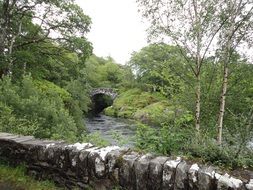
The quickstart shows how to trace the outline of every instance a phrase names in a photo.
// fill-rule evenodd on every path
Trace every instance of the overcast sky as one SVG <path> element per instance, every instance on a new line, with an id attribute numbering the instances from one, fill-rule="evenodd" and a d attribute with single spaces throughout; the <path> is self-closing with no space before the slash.
<path id="1" fill-rule="evenodd" d="M 123 64 L 128 61 L 133 51 L 137 51 L 146 45 L 146 38 L 145 25 L 141 21 L 141 17 L 137 10 L 137 5 L 134 0 L 75 0 L 83 9 L 85 13 L 91 17 L 93 23 L 91 31 L 88 35 L 88 39 L 93 43 L 94 53 L 98 56 L 104 57 L 109 56 L 113 57 L 117 62 Z"/>

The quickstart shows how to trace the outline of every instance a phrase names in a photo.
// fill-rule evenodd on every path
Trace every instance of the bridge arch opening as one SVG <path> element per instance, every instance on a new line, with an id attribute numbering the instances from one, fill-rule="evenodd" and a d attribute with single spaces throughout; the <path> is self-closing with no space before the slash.
<path id="1" fill-rule="evenodd" d="M 115 89 L 109 88 L 96 88 L 92 90 L 90 94 L 92 102 L 92 107 L 91 112 L 90 110 L 91 115 L 96 115 L 102 112 L 105 108 L 110 106 L 112 105 L 114 100 L 117 96 L 118 95 Z"/>
<path id="2" fill-rule="evenodd" d="M 98 115 L 100 113 L 106 108 L 112 105 L 113 103 L 113 98 L 110 96 L 105 94 L 99 93 L 101 94 L 96 94 L 92 96 L 91 101 L 92 99 L 92 107 L 91 114 L 94 115 Z"/>

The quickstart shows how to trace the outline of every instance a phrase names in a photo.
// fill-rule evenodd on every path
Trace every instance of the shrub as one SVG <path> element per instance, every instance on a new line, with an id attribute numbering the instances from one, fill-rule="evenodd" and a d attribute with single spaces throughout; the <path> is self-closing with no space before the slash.
<path id="1" fill-rule="evenodd" d="M 253 168 L 253 156 L 252 151 L 245 145 L 241 147 L 237 139 L 232 139 L 233 143 L 225 143 L 221 145 L 217 144 L 215 139 L 205 133 L 198 134 L 194 133 L 194 129 L 190 127 L 180 127 L 176 125 L 172 126 L 165 125 L 160 128 L 153 128 L 143 124 L 139 124 L 137 128 L 136 139 L 136 147 L 140 149 L 171 156 L 172 155 L 177 156 L 181 155 L 189 158 L 190 159 L 197 159 L 205 163 L 209 162 L 216 165 L 229 168 L 230 169 L 234 169 L 238 167 L 249 168 Z"/>
<path id="2" fill-rule="evenodd" d="M 139 124 L 137 128 L 136 137 L 136 146 L 141 149 L 148 150 L 150 151 L 168 155 L 176 154 L 175 155 L 181 154 L 184 150 L 184 146 L 188 144 L 191 138 L 191 130 L 188 128 L 179 128 L 175 126 L 167 126 L 165 125 L 158 129 L 159 128 L 153 128 L 143 124 Z"/>
<path id="3" fill-rule="evenodd" d="M 22 83 L 15 84 L 11 82 L 10 78 L 6 77 L 0 81 L 0 92 L 1 130 L 6 132 L 15 133 L 26 135 L 33 135 L 39 138 L 43 138 L 64 139 L 70 141 L 76 141 L 78 135 L 82 135 L 78 131 L 77 125 L 75 120 L 66 107 L 64 100 L 67 101 L 71 101 L 71 97 L 67 91 L 49 82 L 37 81 L 34 82 L 30 76 L 25 76 L 21 82 Z"/>

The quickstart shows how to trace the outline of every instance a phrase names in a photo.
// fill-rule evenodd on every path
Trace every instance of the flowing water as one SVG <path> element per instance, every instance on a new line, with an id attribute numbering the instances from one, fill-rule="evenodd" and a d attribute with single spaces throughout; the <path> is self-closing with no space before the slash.
<path id="1" fill-rule="evenodd" d="M 135 129 L 136 127 L 134 122 L 126 119 L 110 117 L 101 114 L 96 116 L 92 117 L 86 119 L 86 129 L 87 127 L 89 133 L 93 134 L 94 133 L 100 133 L 101 137 L 112 145 L 131 147 L 134 145 L 134 141 Z"/>

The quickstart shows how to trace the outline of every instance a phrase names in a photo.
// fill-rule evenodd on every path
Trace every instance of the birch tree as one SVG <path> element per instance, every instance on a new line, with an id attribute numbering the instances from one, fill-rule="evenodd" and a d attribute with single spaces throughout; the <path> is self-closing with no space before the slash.
<path id="1" fill-rule="evenodd" d="M 253 28 L 253 2 L 246 0 L 227 0 L 222 3 L 220 14 L 221 13 L 220 19 L 226 18 L 226 21 L 224 25 L 220 34 L 219 44 L 222 51 L 222 53 L 220 57 L 220 61 L 223 65 L 223 80 L 221 89 L 220 104 L 217 125 L 217 143 L 220 144 L 222 143 L 222 136 L 223 124 L 225 109 L 226 97 L 228 85 L 229 71 L 229 65 L 232 56 L 235 52 L 239 52 L 244 53 L 241 51 L 246 51 L 242 45 L 248 45 L 252 42 Z"/>
<path id="2" fill-rule="evenodd" d="M 181 52 L 194 78 L 192 88 L 194 88 L 195 94 L 195 128 L 198 133 L 200 130 L 201 97 L 201 71 L 206 57 L 212 53 L 217 44 L 217 36 L 226 20 L 225 18 L 221 23 L 219 17 L 219 13 L 218 11 L 222 2 L 218 0 L 142 0 L 137 0 L 138 3 L 143 16 L 150 23 L 149 36 L 153 39 L 161 39 L 177 45 L 182 51 Z"/>

